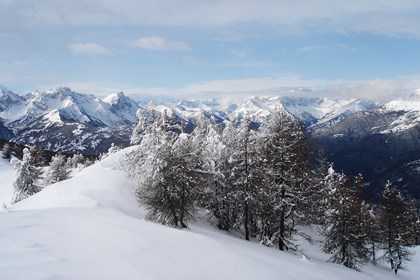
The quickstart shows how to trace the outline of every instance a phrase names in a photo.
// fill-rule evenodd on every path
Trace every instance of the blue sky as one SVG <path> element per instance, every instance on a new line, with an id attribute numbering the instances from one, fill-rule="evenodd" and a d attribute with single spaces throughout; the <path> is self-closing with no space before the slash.
<path id="1" fill-rule="evenodd" d="M 73 90 L 102 95 L 121 90 L 132 96 L 164 95 L 181 96 L 252 94 L 280 94 L 288 87 L 305 87 L 315 89 L 322 93 L 339 97 L 367 97 L 374 100 L 389 99 L 410 93 L 420 87 L 420 1 L 410 0 L 390 1 L 367 0 L 363 1 L 303 0 L 299 1 L 277 0 L 157 0 L 151 1 L 135 0 L 75 0 L 71 1 L 51 0 L 0 0 L 0 84 L 20 93 L 69 85 Z"/>

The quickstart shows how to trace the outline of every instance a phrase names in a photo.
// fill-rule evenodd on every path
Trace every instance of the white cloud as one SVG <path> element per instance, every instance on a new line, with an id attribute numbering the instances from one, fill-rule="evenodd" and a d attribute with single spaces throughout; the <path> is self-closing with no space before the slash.
<path id="1" fill-rule="evenodd" d="M 387 101 L 410 94 L 420 87 L 420 76 L 398 77 L 394 79 L 383 79 L 352 81 L 336 80 L 325 80 L 305 79 L 295 75 L 284 75 L 286 76 L 269 77 L 265 77 L 250 79 L 226 80 L 218 80 L 210 81 L 188 85 L 176 92 L 183 92 L 192 95 L 206 94 L 211 96 L 220 95 L 225 96 L 236 95 L 240 96 L 259 95 L 295 95 L 327 97 L 338 98 L 353 98 L 368 99 L 376 101 Z M 296 91 L 295 88 L 302 89 L 310 89 L 310 91 Z"/>
<path id="2" fill-rule="evenodd" d="M 343 50 L 348 51 L 356 51 L 359 49 L 353 46 L 348 45 L 343 43 L 335 43 L 335 47 L 336 47 Z"/>
<path id="3" fill-rule="evenodd" d="M 302 52 L 307 52 L 320 51 L 326 49 L 326 47 L 318 45 L 312 45 L 303 47 L 297 49 L 297 51 Z"/>
<path id="4" fill-rule="evenodd" d="M 152 50 L 164 50 L 185 51 L 190 51 L 193 49 L 187 43 L 180 41 L 169 41 L 164 38 L 156 36 L 152 36 L 148 37 L 143 37 L 138 39 L 134 42 L 133 46 L 145 49 Z"/>
<path id="5" fill-rule="evenodd" d="M 75 25 L 80 26 L 93 25 L 114 26 L 118 25 L 143 26 L 175 26 L 214 27 L 221 30 L 225 26 L 241 24 L 262 24 L 274 26 L 276 30 L 282 30 L 286 33 L 295 32 L 300 29 L 306 32 L 342 32 L 368 32 L 391 36 L 402 36 L 420 38 L 420 1 L 414 0 L 385 1 L 381 0 L 357 1 L 331 0 L 304 0 L 296 1 L 274 0 L 226 0 L 222 1 L 204 0 L 200 1 L 186 0 L 153 0 L 76 0 L 68 1 L 48 0 L 38 1 L 35 5 L 33 0 L 0 1 L 0 32 L 18 32 L 18 29 L 35 25 Z"/>
<path id="6" fill-rule="evenodd" d="M 72 44 L 68 46 L 68 48 L 72 54 L 98 54 L 103 55 L 110 54 L 110 51 L 105 47 L 99 44 L 91 43 L 86 43 L 84 44 L 79 43 L 75 44 Z"/>
<path id="7" fill-rule="evenodd" d="M 287 75 L 283 76 L 253 78 L 253 79 L 219 80 L 207 81 L 183 86 L 179 88 L 159 87 L 139 87 L 131 85 L 120 85 L 98 84 L 87 82 L 58 82 L 46 83 L 37 87 L 43 90 L 58 87 L 67 86 L 76 91 L 94 94 L 99 97 L 104 97 L 111 93 L 122 91 L 135 100 L 140 101 L 145 101 L 163 98 L 211 98 L 218 97 L 229 98 L 232 100 L 239 101 L 248 96 L 295 96 L 318 97 L 327 97 L 341 99 L 358 98 L 386 102 L 397 98 L 406 97 L 416 90 L 420 88 L 420 76 L 398 77 L 394 79 L 382 79 L 353 81 L 331 80 L 317 80 L 305 79 L 295 75 Z M 295 90 L 298 89 L 309 89 L 309 91 L 305 90 Z"/>

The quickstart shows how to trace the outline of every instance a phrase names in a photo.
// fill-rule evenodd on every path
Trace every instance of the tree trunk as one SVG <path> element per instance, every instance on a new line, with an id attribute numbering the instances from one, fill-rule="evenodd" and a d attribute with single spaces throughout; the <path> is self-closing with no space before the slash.
<path id="1" fill-rule="evenodd" d="M 250 240 L 249 227 L 249 208 L 247 200 L 245 203 L 244 210 L 244 221 L 245 237 L 246 240 Z"/>
<path id="2" fill-rule="evenodd" d="M 283 205 L 281 206 L 280 215 L 280 220 L 279 239 L 279 250 L 283 251 L 287 248 L 284 242 L 285 228 L 285 208 L 284 204 L 285 196 L 285 191 L 284 186 L 281 191 L 282 201 Z"/>

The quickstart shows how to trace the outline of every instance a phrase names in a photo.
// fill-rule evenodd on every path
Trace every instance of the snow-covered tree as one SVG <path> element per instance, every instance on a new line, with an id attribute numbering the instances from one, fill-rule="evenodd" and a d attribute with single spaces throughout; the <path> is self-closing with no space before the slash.
<path id="1" fill-rule="evenodd" d="M 48 158 L 45 153 L 45 151 L 36 146 L 32 146 L 29 150 L 30 150 L 31 158 L 31 164 L 38 167 L 46 166 L 48 163 Z"/>
<path id="2" fill-rule="evenodd" d="M 84 165 L 86 160 L 84 156 L 80 154 L 74 154 L 70 159 L 70 156 L 67 160 L 67 164 L 66 162 L 68 168 L 75 168 L 84 167 Z"/>
<path id="3" fill-rule="evenodd" d="M 59 154 L 52 157 L 46 176 L 46 183 L 48 184 L 52 184 L 68 179 L 70 175 L 70 171 L 69 171 L 65 156 Z"/>
<path id="4" fill-rule="evenodd" d="M 133 131 L 131 138 L 131 144 L 139 144 L 143 138 L 143 136 L 148 134 L 151 132 L 150 130 L 158 115 L 158 113 L 152 110 L 150 113 L 150 111 L 146 109 L 140 108 L 137 112 L 137 116 L 138 120 L 137 124 Z"/>
<path id="5" fill-rule="evenodd" d="M 238 126 L 233 142 L 229 144 L 233 146 L 229 161 L 231 168 L 228 180 L 232 187 L 231 196 L 235 206 L 235 210 L 238 214 L 237 225 L 244 230 L 246 240 L 250 240 L 250 237 L 257 235 L 256 222 L 256 203 L 258 187 L 262 179 L 261 172 L 263 171 L 261 167 L 258 140 L 256 131 L 252 130 L 250 121 L 245 120 Z"/>
<path id="6" fill-rule="evenodd" d="M 414 245 L 420 245 L 420 200 L 414 199 L 412 199 L 409 203 L 409 208 L 410 216 L 412 220 L 411 240 L 410 243 Z"/>
<path id="7" fill-rule="evenodd" d="M 202 113 L 195 120 L 196 126 L 192 133 L 193 150 L 203 159 L 203 169 L 206 173 L 208 181 L 205 185 L 201 198 L 200 205 L 209 210 L 209 216 L 210 220 L 217 225 L 219 229 L 225 230 L 229 230 L 233 227 L 231 201 L 229 187 L 227 180 L 229 170 L 228 163 L 229 153 L 227 147 L 223 141 L 222 128 L 220 124 L 216 124 L 215 119 L 210 119 Z"/>
<path id="8" fill-rule="evenodd" d="M 405 264 L 410 258 L 410 252 L 408 248 L 410 237 L 412 222 L 408 208 L 408 205 L 399 191 L 393 189 L 392 183 L 388 181 L 381 195 L 380 210 L 378 220 L 379 218 L 379 228 L 382 241 L 383 247 L 385 253 L 383 257 L 386 261 L 388 261 L 392 270 L 397 274 L 398 270 L 405 268 Z"/>
<path id="9" fill-rule="evenodd" d="M 327 161 L 325 154 L 322 149 L 318 154 L 316 159 L 316 163 L 310 172 L 308 188 L 307 189 L 305 204 L 305 223 L 309 225 L 325 225 L 325 214 L 328 208 L 329 202 L 328 196 L 329 190 L 328 182 L 329 176 L 329 170 L 332 165 L 331 163 Z"/>
<path id="10" fill-rule="evenodd" d="M 303 207 L 306 194 L 307 180 L 309 176 L 307 166 L 307 147 L 304 132 L 283 110 L 279 110 L 275 113 L 273 113 L 267 124 L 262 128 L 263 138 L 262 164 L 264 171 L 264 182 L 260 185 L 259 192 L 264 214 L 267 221 L 262 220 L 264 225 L 262 233 L 264 240 L 270 239 L 277 245 L 280 250 L 295 249 L 290 239 L 292 234 L 296 233 L 296 225 L 300 223 L 304 213 Z"/>
<path id="11" fill-rule="evenodd" d="M 357 251 L 355 255 L 357 257 L 355 262 L 358 268 L 359 264 L 363 264 L 369 260 L 375 265 L 377 262 L 377 247 L 380 242 L 378 228 L 377 212 L 373 206 L 367 200 L 366 189 L 368 185 L 365 181 L 363 175 L 360 173 L 354 177 L 351 187 L 352 188 L 351 192 L 354 196 L 351 210 L 352 219 L 350 219 L 350 225 L 353 229 L 353 233 L 356 237 L 351 240 L 354 244 L 351 246 Z"/>
<path id="12" fill-rule="evenodd" d="M 12 150 L 10 145 L 9 143 L 5 143 L 2 148 L 2 157 L 5 159 L 10 159 L 11 154 Z"/>
<path id="13" fill-rule="evenodd" d="M 350 268 L 357 269 L 368 260 L 369 256 L 367 225 L 370 221 L 369 206 L 362 200 L 361 195 L 364 186 L 363 179 L 361 175 L 356 176 L 353 185 L 345 174 L 336 173 L 331 167 L 329 174 L 328 182 L 330 190 L 329 201 L 325 226 L 325 239 L 324 250 L 329 253 L 333 254 L 329 261 L 342 264 Z"/>
<path id="14" fill-rule="evenodd" d="M 14 193 L 12 203 L 16 203 L 40 191 L 40 186 L 38 185 L 38 181 L 42 173 L 41 169 L 37 167 L 32 164 L 32 159 L 30 151 L 27 147 L 23 151 L 23 157 L 22 161 L 17 163 L 16 166 L 17 172 L 16 179 L 14 183 Z"/>
<path id="15" fill-rule="evenodd" d="M 156 119 L 150 134 L 144 135 L 136 157 L 131 157 L 137 166 L 135 171 L 139 186 L 136 192 L 137 197 L 140 202 L 145 204 L 149 211 L 146 218 L 177 227 L 187 227 L 187 222 L 192 219 L 201 190 L 205 182 L 205 173 L 202 169 L 203 163 L 198 154 L 194 151 L 190 135 L 183 133 L 179 134 L 180 128 L 168 115 L 163 114 Z"/>

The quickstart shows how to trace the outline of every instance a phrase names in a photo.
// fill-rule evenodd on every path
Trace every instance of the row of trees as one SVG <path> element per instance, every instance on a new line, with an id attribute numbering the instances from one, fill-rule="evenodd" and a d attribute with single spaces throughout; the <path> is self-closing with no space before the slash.
<path id="1" fill-rule="evenodd" d="M 410 252 L 408 248 L 412 245 L 419 245 L 420 216 L 417 202 L 405 200 L 401 193 L 392 187 L 391 182 L 387 183 L 380 196 L 378 205 L 371 205 L 363 199 L 366 185 L 361 174 L 357 175 L 351 181 L 346 175 L 330 169 L 326 179 L 325 198 L 322 203 L 322 217 L 321 223 L 325 239 L 324 250 L 332 254 L 331 261 L 343 264 L 348 267 L 357 269 L 360 265 L 370 261 L 375 264 L 379 260 L 388 262 L 395 273 L 400 269 L 404 269 L 404 265 L 410 258 Z"/>
<path id="2" fill-rule="evenodd" d="M 379 251 L 383 253 L 381 257 L 387 259 L 395 272 L 402 268 L 409 255 L 407 246 L 418 242 L 418 210 L 410 204 L 389 184 L 385 187 L 379 206 L 370 205 L 363 198 L 365 184 L 361 175 L 351 179 L 343 174 L 335 172 L 321 156 L 317 167 L 309 165 L 309 147 L 304 129 L 283 111 L 278 111 L 257 129 L 252 122 L 246 120 L 237 125 L 227 121 L 221 124 L 203 115 L 196 120 L 195 129 L 190 133 L 184 133 L 186 124 L 167 112 L 162 114 L 143 112 L 136 129 L 139 148 L 127 156 L 125 168 L 137 183 L 136 195 L 140 203 L 145 204 L 148 210 L 147 218 L 169 225 L 184 228 L 194 218 L 197 209 L 206 209 L 210 220 L 221 230 L 242 232 L 246 240 L 255 238 L 265 245 L 277 247 L 281 250 L 299 251 L 293 240 L 296 235 L 309 238 L 301 229 L 303 225 L 319 225 L 325 238 L 324 250 L 332 254 L 331 261 L 356 269 L 363 263 L 369 261 L 376 262 Z"/>
<path id="3" fill-rule="evenodd" d="M 40 157 L 42 154 L 38 148 L 34 147 L 32 148 L 23 148 L 22 153 L 22 161 L 12 156 L 11 161 L 16 170 L 16 178 L 14 182 L 14 195 L 12 199 L 12 203 L 16 203 L 40 191 L 43 186 L 50 185 L 69 178 L 71 168 L 81 168 L 85 166 L 85 164 L 89 164 L 85 157 L 79 154 L 76 154 L 71 157 L 67 157 L 63 155 L 59 154 L 52 156 L 51 160 L 45 168 L 43 165 L 44 157 Z"/>

